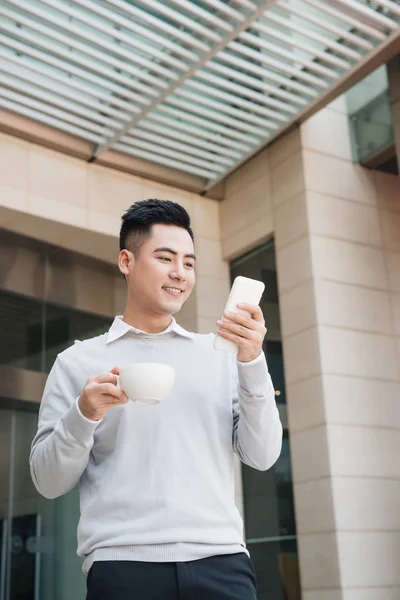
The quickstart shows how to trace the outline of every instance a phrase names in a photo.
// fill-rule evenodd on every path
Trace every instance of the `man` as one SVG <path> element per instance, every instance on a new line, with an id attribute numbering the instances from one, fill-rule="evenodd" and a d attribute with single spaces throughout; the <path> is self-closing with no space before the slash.
<path id="1" fill-rule="evenodd" d="M 214 335 L 195 335 L 181 328 L 173 318 L 191 294 L 195 283 L 195 254 L 189 215 L 183 207 L 170 201 L 147 200 L 133 205 L 123 216 L 120 237 L 119 268 L 127 282 L 127 299 L 124 315 L 115 319 L 108 333 L 76 344 L 59 355 L 49 375 L 40 409 L 38 431 L 33 441 L 30 459 L 32 478 L 39 492 L 48 498 L 58 497 L 80 484 L 81 514 L 78 530 L 78 554 L 84 558 L 89 600 L 252 600 L 256 598 L 254 572 L 243 540 L 242 521 L 234 503 L 233 450 L 248 465 L 261 470 L 269 469 L 276 462 L 281 450 L 282 430 L 262 345 L 266 330 L 261 310 L 256 306 L 245 306 L 252 316 L 226 315 L 224 321 L 218 321 L 218 335 L 238 343 L 238 356 L 213 350 Z M 170 363 L 176 370 L 176 382 L 172 393 L 155 408 L 132 403 L 117 386 L 116 376 L 123 365 L 138 362 Z"/>

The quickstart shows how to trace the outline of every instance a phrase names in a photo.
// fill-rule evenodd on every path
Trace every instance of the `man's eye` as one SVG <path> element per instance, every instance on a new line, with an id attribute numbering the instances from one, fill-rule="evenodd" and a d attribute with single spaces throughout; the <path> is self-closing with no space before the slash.
<path id="1" fill-rule="evenodd" d="M 158 257 L 160 260 L 169 261 L 170 263 L 171 259 L 167 257 L 166 257 Z"/>
<path id="2" fill-rule="evenodd" d="M 186 263 L 186 266 L 190 268 L 194 268 L 194 264 L 192 263 Z"/>

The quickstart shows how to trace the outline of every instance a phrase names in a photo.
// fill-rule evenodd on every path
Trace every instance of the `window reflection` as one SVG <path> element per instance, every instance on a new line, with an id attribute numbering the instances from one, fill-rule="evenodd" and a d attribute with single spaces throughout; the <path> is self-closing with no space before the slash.
<path id="1" fill-rule="evenodd" d="M 2 290 L 0 294 L 0 364 L 36 371 L 49 372 L 58 354 L 77 340 L 93 337 L 104 332 L 110 327 L 111 318 L 91 314 L 54 304 L 44 303 L 40 300 L 7 291 Z"/>
<path id="2" fill-rule="evenodd" d="M 109 327 L 112 321 L 110 318 L 102 317 L 63 307 L 52 305 L 46 305 L 46 323 L 45 340 L 46 354 L 45 365 L 46 371 L 50 370 L 58 354 L 67 347 L 73 344 L 75 340 L 79 340 L 88 339 L 104 333 Z"/>
<path id="3" fill-rule="evenodd" d="M 29 457 L 31 442 L 37 429 L 37 405 L 30 403 L 26 408 L 31 411 L 6 409 L 9 405 L 9 399 L 0 397 L 0 600 L 74 600 L 85 596 L 85 579 L 81 567 L 81 560 L 76 554 L 76 534 L 79 516 L 79 497 L 77 487 L 56 500 L 48 500 L 38 494 L 29 473 Z M 12 292 L 0 290 L 0 364 L 27 370 L 49 372 L 57 355 L 77 339 L 85 339 L 104 333 L 110 326 L 111 318 L 87 313 Z"/>
<path id="4" fill-rule="evenodd" d="M 249 543 L 248 546 L 256 572 L 257 580 L 258 600 L 301 600 L 299 577 L 299 571 L 297 555 L 297 544 L 294 535 L 292 538 L 266 542 L 254 543 Z"/>
<path id="5" fill-rule="evenodd" d="M 41 370 L 42 336 L 42 302 L 38 300 L 2 290 L 0 294 L 0 364 L 38 371 Z"/>

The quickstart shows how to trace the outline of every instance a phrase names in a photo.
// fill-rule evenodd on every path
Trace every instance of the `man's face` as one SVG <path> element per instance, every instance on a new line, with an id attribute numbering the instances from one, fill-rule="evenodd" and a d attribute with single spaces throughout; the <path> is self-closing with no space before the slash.
<path id="1" fill-rule="evenodd" d="M 185 229 L 175 226 L 160 224 L 152 225 L 151 237 L 142 244 L 137 257 L 130 253 L 130 259 L 127 266 L 128 272 L 126 273 L 129 293 L 145 312 L 156 314 L 165 314 L 172 315 L 179 311 L 192 292 L 195 282 L 195 263 L 193 242 L 189 234 Z"/>

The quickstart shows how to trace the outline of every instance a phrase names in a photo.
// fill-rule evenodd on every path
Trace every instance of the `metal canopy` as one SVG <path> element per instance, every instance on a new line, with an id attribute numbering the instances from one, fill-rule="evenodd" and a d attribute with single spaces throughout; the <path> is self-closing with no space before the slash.
<path id="1" fill-rule="evenodd" d="M 166 0 L 3 0 L 0 5 L 1 73 L 0 107 L 71 134 L 92 143 L 94 160 L 110 149 L 201 177 L 207 190 L 284 129 L 317 99 L 340 83 L 346 75 L 400 29 L 400 0 Z"/>

